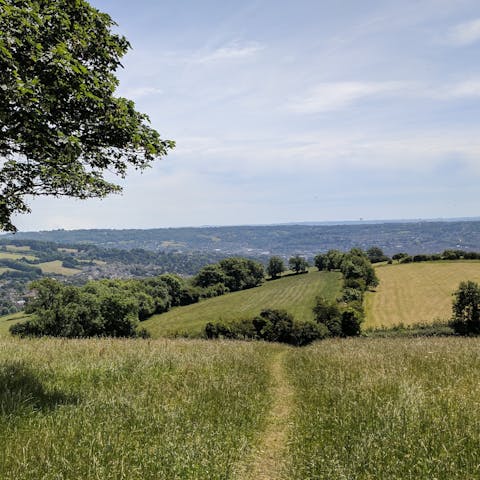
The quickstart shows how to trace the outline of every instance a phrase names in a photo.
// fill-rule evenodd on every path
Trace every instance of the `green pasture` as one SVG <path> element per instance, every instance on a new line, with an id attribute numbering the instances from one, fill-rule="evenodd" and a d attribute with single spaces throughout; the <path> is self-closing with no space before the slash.
<path id="1" fill-rule="evenodd" d="M 316 296 L 320 295 L 328 298 L 334 298 L 339 294 L 341 287 L 341 274 L 334 272 L 319 272 L 311 269 L 310 273 L 305 274 L 285 276 L 276 280 L 268 281 L 259 287 L 204 300 L 199 303 L 187 306 L 174 308 L 166 313 L 154 316 L 141 324 L 155 337 L 168 336 L 176 334 L 194 336 L 199 334 L 207 322 L 216 322 L 221 321 L 227 323 L 257 315 L 265 308 L 273 308 L 286 309 L 299 320 L 313 319 L 312 310 Z"/>

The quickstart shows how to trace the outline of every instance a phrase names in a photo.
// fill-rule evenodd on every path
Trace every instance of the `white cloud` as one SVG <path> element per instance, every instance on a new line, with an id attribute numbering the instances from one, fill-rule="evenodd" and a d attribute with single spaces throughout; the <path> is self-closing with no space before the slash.
<path id="1" fill-rule="evenodd" d="M 236 42 L 231 43 L 207 53 L 201 54 L 193 58 L 193 62 L 203 64 L 224 61 L 240 59 L 251 57 L 258 53 L 260 51 L 265 47 L 255 42 L 243 44 Z"/>
<path id="2" fill-rule="evenodd" d="M 260 178 L 273 172 L 277 175 L 293 174 L 318 175 L 355 169 L 374 169 L 380 171 L 409 171 L 413 173 L 429 171 L 453 158 L 460 160 L 476 175 L 480 174 L 480 138 L 474 129 L 468 131 L 438 131 L 416 132 L 405 131 L 396 135 L 385 135 L 378 132 L 365 132 L 331 131 L 301 136 L 291 136 L 281 141 L 273 138 L 250 138 L 246 140 L 240 139 L 190 138 L 178 139 L 183 146 L 176 154 L 175 164 L 182 169 L 199 173 L 219 174 L 229 178 L 252 177 Z"/>
<path id="3" fill-rule="evenodd" d="M 476 19 L 471 21 L 459 24 L 453 27 L 449 30 L 448 37 L 449 42 L 453 44 L 459 46 L 464 46 L 472 44 L 480 40 L 480 19 Z"/>
<path id="4" fill-rule="evenodd" d="M 381 96 L 399 92 L 405 85 L 400 82 L 333 82 L 329 83 L 321 83 L 304 96 L 291 101 L 288 108 L 292 111 L 298 113 L 315 113 L 342 109 L 347 107 L 353 103 L 364 98 Z"/>
<path id="5" fill-rule="evenodd" d="M 457 97 L 480 97 L 480 80 L 469 81 L 461 82 L 453 86 L 451 90 L 452 96 Z"/>

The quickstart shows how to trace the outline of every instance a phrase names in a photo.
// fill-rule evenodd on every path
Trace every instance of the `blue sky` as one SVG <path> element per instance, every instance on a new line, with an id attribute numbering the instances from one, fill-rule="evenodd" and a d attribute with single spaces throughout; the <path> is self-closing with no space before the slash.
<path id="1" fill-rule="evenodd" d="M 16 220 L 22 230 L 61 228 L 140 228 L 216 224 L 243 224 L 337 220 L 455 217 L 479 216 L 480 146 L 480 3 L 476 0 L 337 1 L 311 0 L 284 1 L 274 0 L 239 1 L 227 0 L 137 0 L 92 0 L 93 5 L 111 15 L 119 25 L 118 30 L 130 40 L 133 50 L 124 58 L 119 94 L 135 99 L 138 109 L 148 114 L 154 127 L 165 137 L 178 142 L 174 152 L 141 175 L 133 172 L 124 183 L 124 195 L 101 200 L 36 199 L 32 204 L 32 213 Z"/>

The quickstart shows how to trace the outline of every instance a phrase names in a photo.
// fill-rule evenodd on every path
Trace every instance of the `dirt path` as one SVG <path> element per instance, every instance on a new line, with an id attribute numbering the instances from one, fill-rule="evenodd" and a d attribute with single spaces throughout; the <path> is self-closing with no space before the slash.
<path id="1" fill-rule="evenodd" d="M 263 434 L 259 437 L 256 451 L 253 457 L 241 476 L 242 480 L 273 480 L 282 479 L 281 475 L 284 463 L 287 437 L 293 404 L 293 390 L 287 380 L 285 371 L 284 362 L 285 357 L 288 353 L 288 349 L 283 349 L 272 358 L 271 370 L 272 380 L 272 404 Z"/>

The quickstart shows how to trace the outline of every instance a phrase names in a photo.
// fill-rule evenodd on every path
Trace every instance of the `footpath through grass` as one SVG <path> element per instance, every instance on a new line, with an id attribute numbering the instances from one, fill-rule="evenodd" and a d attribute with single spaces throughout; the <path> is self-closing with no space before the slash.
<path id="1" fill-rule="evenodd" d="M 298 320 L 313 319 L 312 309 L 314 305 L 316 296 L 320 295 L 333 299 L 339 294 L 341 286 L 341 274 L 337 272 L 319 272 L 311 269 L 310 273 L 283 277 L 276 280 L 265 282 L 262 286 L 243 291 L 231 293 L 215 298 L 204 300 L 199 303 L 183 307 L 177 307 L 166 313 L 154 316 L 141 324 L 155 337 L 167 336 L 177 334 L 193 336 L 200 334 L 207 322 L 216 322 L 221 321 L 225 323 L 252 317 L 259 314 L 262 309 L 269 308 L 287 309 Z"/>
<path id="2" fill-rule="evenodd" d="M 270 402 L 270 358 L 277 347 L 265 344 L 236 342 L 99 340 L 24 340 L 0 340 L 0 474 L 2 480 L 117 479 L 234 479 L 236 467 L 249 454 L 255 434 L 262 431 Z"/>
<path id="3" fill-rule="evenodd" d="M 451 317 L 452 301 L 452 294 L 458 287 L 460 282 L 467 280 L 480 281 L 480 261 L 461 261 L 428 262 L 381 266 L 375 270 L 381 282 L 375 292 L 366 294 L 366 321 L 363 327 L 370 328 L 390 327 L 400 324 L 406 325 L 431 323 L 436 320 L 446 321 Z"/>
<path id="4" fill-rule="evenodd" d="M 480 394 L 480 339 L 453 338 L 430 339 L 398 339 L 380 340 L 360 339 L 322 342 L 307 348 L 293 351 L 288 360 L 289 379 L 296 391 L 296 406 L 289 446 L 290 464 L 285 477 L 291 480 L 376 479 L 400 480 L 413 479 L 461 480 L 480 478 L 480 464 L 478 458 L 478 446 L 480 442 L 480 410 L 477 405 Z"/>

